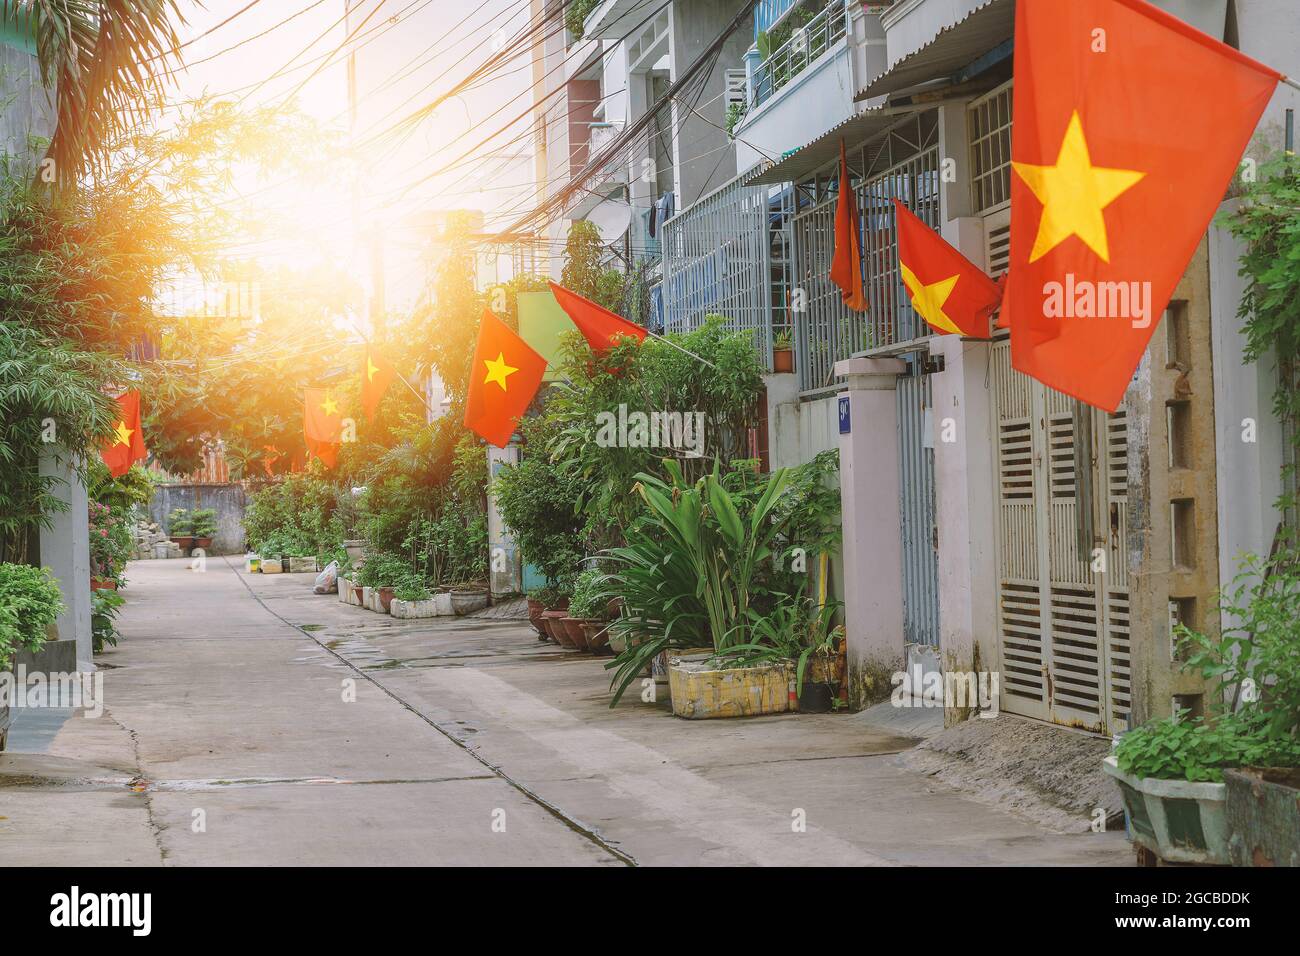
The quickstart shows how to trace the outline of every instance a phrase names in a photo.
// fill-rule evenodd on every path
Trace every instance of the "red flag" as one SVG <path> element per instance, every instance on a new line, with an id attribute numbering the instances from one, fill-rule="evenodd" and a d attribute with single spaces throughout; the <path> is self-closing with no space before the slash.
<path id="1" fill-rule="evenodd" d="M 1016 7 L 1010 256 L 1004 315 L 1011 328 L 1013 367 L 1083 401 L 1110 411 L 1116 410 L 1164 309 L 1224 195 L 1243 152 L 1281 75 L 1142 0 L 1074 0 L 1070 3 L 1022 2 Z"/>
<path id="2" fill-rule="evenodd" d="M 634 338 L 639 344 L 646 338 L 647 332 L 644 328 L 551 281 L 550 288 L 555 298 L 570 319 L 586 338 L 592 350 L 598 354 L 606 351 L 625 337 Z"/>
<path id="3" fill-rule="evenodd" d="M 845 145 L 841 138 L 840 153 L 839 191 L 836 212 L 834 249 L 829 279 L 840 288 L 844 304 L 854 310 L 865 311 L 867 307 L 863 281 L 859 219 L 856 200 L 848 169 Z"/>
<path id="4" fill-rule="evenodd" d="M 900 200 L 894 199 L 898 230 L 898 252 L 901 275 L 915 310 L 936 332 L 986 338 L 989 334 L 988 317 L 1000 302 L 1002 293 L 997 284 L 915 215 Z"/>
<path id="5" fill-rule="evenodd" d="M 120 477 L 126 473 L 134 462 L 147 458 L 147 451 L 144 444 L 141 423 L 140 396 L 137 391 L 130 390 L 117 397 L 118 410 L 114 431 L 101 447 L 102 459 L 113 477 Z"/>
<path id="6" fill-rule="evenodd" d="M 514 431 L 516 420 L 524 414 L 540 386 L 547 366 L 545 359 L 528 346 L 517 334 L 489 311 L 485 310 L 481 322 L 477 346 L 471 364 L 464 422 L 465 426 L 498 447 L 506 447 Z"/>
<path id="7" fill-rule="evenodd" d="M 396 376 L 395 368 L 383 353 L 372 345 L 367 344 L 362 372 L 362 385 L 361 394 L 364 411 L 368 420 L 373 420 L 375 412 L 384 395 Z"/>
<path id="8" fill-rule="evenodd" d="M 304 433 L 308 452 L 317 457 L 329 468 L 335 465 L 342 432 L 342 418 L 338 403 L 327 390 L 307 388 L 305 392 L 304 409 Z"/>

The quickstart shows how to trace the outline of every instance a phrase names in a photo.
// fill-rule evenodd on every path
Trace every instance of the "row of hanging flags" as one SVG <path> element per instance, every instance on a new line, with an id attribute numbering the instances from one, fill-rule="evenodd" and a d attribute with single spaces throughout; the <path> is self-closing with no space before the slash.
<path id="1" fill-rule="evenodd" d="M 506 445 L 543 381 L 548 363 L 534 347 L 490 311 L 484 311 L 471 368 L 464 421 L 467 428 L 501 448 Z M 551 293 L 571 322 L 584 335 L 593 351 L 599 354 L 626 338 L 639 343 L 649 334 L 647 330 L 552 282 Z M 329 389 L 308 387 L 304 392 L 304 437 L 308 454 L 330 468 L 336 465 L 345 425 L 342 407 Z M 147 458 L 141 426 L 140 394 L 133 389 L 117 397 L 118 412 L 114 431 L 101 447 L 102 458 L 115 478 L 127 473 L 133 463 Z M 361 404 L 368 420 L 372 420 L 386 391 L 400 375 L 382 350 L 367 342 L 361 374 Z M 273 463 L 283 457 L 274 446 L 267 445 L 264 463 L 269 477 Z"/>
<path id="2" fill-rule="evenodd" d="M 996 283 L 895 199 L 900 274 L 916 312 L 938 333 L 988 338 L 990 315 L 1000 309 L 997 326 L 1010 329 L 1012 366 L 1054 389 L 1112 413 L 1117 409 L 1163 312 L 1225 193 L 1276 85 L 1287 78 L 1143 0 L 1019 0 L 1015 24 L 1010 256 L 1007 272 Z M 829 276 L 849 308 L 865 311 L 858 213 L 841 142 L 840 187 L 835 229 L 835 249 Z"/>
<path id="3" fill-rule="evenodd" d="M 543 382 L 549 362 L 523 337 L 489 310 L 483 311 L 477 343 L 471 363 L 464 417 L 464 426 L 493 444 L 504 448 Z M 552 282 L 551 293 L 571 322 L 585 336 L 591 348 L 599 354 L 625 338 L 641 343 L 647 335 L 647 330 Z M 307 388 L 304 400 L 304 432 L 308 453 L 332 468 L 336 463 L 344 425 L 341 406 L 327 389 Z M 362 377 L 362 404 L 368 419 L 372 419 L 383 395 L 399 376 L 391 361 L 379 350 L 367 344 Z"/>

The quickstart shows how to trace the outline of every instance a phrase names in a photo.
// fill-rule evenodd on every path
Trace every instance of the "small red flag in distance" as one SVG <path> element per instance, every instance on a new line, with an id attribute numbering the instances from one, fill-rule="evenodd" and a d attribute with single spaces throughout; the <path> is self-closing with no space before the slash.
<path id="1" fill-rule="evenodd" d="M 362 382 L 361 395 L 363 407 L 367 419 L 373 421 L 378 405 L 396 376 L 395 368 L 382 351 L 367 343 L 365 351 L 362 373 Z"/>
<path id="2" fill-rule="evenodd" d="M 1223 196 L 1281 75 L 1143 0 L 1021 0 L 1016 9 L 1009 276 L 1000 324 L 1010 325 L 1013 366 L 1055 389 L 1111 412 L 1117 408 L 1157 324 Z M 1195 108 L 1186 108 L 1188 93 L 1195 93 Z"/>
<path id="3" fill-rule="evenodd" d="M 935 332 L 985 338 L 989 335 L 988 318 L 1001 301 L 1002 290 L 996 283 L 914 214 L 900 200 L 894 199 L 898 230 L 898 252 L 901 275 L 914 309 Z"/>
<path id="4" fill-rule="evenodd" d="M 117 408 L 113 432 L 101 447 L 102 459 L 113 477 L 120 477 L 126 473 L 134 462 L 144 460 L 147 456 L 141 424 L 140 394 L 134 390 L 129 390 L 116 398 Z"/>
<path id="5" fill-rule="evenodd" d="M 867 304 L 863 283 L 859 217 L 856 200 L 848 168 L 845 144 L 841 138 L 840 151 L 839 193 L 836 210 L 833 259 L 828 277 L 840 290 L 845 305 L 857 311 L 866 311 Z"/>
<path id="6" fill-rule="evenodd" d="M 555 298 L 570 319 L 587 340 L 593 352 L 603 354 L 623 338 L 634 338 L 638 343 L 643 342 L 648 333 L 644 328 L 606 309 L 594 302 L 551 281 L 550 288 Z"/>
<path id="7" fill-rule="evenodd" d="M 464 425 L 497 447 L 505 447 L 514 433 L 517 419 L 524 414 L 540 386 L 547 367 L 546 360 L 523 341 L 513 330 L 489 311 L 485 310 L 482 317 L 476 349 L 471 362 Z"/>
<path id="8" fill-rule="evenodd" d="M 304 409 L 304 433 L 308 452 L 317 457 L 328 467 L 334 467 L 342 434 L 342 417 L 338 403 L 327 390 L 309 388 L 305 390 Z"/>

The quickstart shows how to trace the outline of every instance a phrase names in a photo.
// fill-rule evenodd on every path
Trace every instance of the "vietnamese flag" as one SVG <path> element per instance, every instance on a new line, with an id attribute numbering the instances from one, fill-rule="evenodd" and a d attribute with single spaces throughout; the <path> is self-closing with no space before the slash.
<path id="1" fill-rule="evenodd" d="M 914 214 L 900 200 L 894 199 L 898 232 L 898 254 L 901 275 L 915 310 L 936 333 L 988 338 L 988 316 L 999 306 L 1003 292 L 996 283 Z"/>
<path id="2" fill-rule="evenodd" d="M 594 352 L 601 354 L 624 338 L 631 338 L 640 343 L 647 337 L 646 329 L 551 281 L 550 288 L 557 302 L 586 339 Z"/>
<path id="3" fill-rule="evenodd" d="M 857 311 L 866 311 L 867 302 L 863 286 L 863 278 L 859 218 L 856 200 L 848 168 L 844 140 L 840 140 L 840 154 L 839 189 L 835 220 L 834 247 L 829 279 L 840 288 L 843 301 L 846 306 Z"/>
<path id="4" fill-rule="evenodd" d="M 342 418 L 338 403 L 327 390 L 309 388 L 305 390 L 304 411 L 304 432 L 307 450 L 331 469 L 335 465 L 342 432 Z"/>
<path id="5" fill-rule="evenodd" d="M 471 364 L 464 422 L 465 426 L 499 448 L 507 445 L 515 429 L 516 420 L 524 414 L 541 384 L 547 362 L 504 323 L 489 311 L 484 310 L 477 345 Z"/>
<path id="6" fill-rule="evenodd" d="M 1053 388 L 1111 412 L 1117 408 L 1164 309 L 1219 205 L 1281 75 L 1142 0 L 1021 0 L 1016 9 L 1009 280 L 1004 301 L 1004 322 L 1010 325 L 1013 366 Z"/>
<path id="7" fill-rule="evenodd" d="M 148 454 L 144 444 L 141 423 L 140 396 L 137 391 L 130 390 L 117 397 L 117 410 L 113 432 L 101 447 L 102 459 L 114 478 L 120 477 L 128 471 L 134 462 L 144 460 Z"/>
<path id="8" fill-rule="evenodd" d="M 361 395 L 363 406 L 367 419 L 373 421 L 374 415 L 381 400 L 396 376 L 396 371 L 392 364 L 381 351 L 367 343 L 362 374 L 362 384 Z"/>

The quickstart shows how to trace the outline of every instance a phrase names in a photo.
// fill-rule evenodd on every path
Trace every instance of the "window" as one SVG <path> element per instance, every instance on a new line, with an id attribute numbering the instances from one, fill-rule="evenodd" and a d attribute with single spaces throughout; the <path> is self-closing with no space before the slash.
<path id="1" fill-rule="evenodd" d="M 991 210 L 1009 201 L 1011 162 L 1010 144 L 1012 83 L 1008 82 L 975 101 L 969 106 L 968 121 L 970 148 L 972 200 L 976 214 Z"/>

